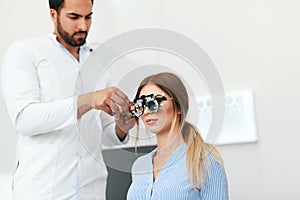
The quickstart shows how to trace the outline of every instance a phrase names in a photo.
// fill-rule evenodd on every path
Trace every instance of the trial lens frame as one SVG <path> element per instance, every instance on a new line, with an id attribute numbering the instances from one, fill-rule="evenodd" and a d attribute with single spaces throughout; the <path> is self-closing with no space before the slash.
<path id="1" fill-rule="evenodd" d="M 144 108 L 146 107 L 152 112 L 157 112 L 158 110 L 162 105 L 160 105 L 160 102 L 168 100 L 167 97 L 159 95 L 153 94 L 149 94 L 151 95 L 143 95 L 133 101 L 134 106 L 134 110 L 132 112 L 136 117 L 140 117 L 144 112 Z"/>

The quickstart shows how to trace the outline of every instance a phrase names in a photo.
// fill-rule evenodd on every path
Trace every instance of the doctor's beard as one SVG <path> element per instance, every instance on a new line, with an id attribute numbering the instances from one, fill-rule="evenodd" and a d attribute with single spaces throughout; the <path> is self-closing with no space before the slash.
<path id="1" fill-rule="evenodd" d="M 57 28 L 58 32 L 62 38 L 68 45 L 76 47 L 81 46 L 86 42 L 86 40 L 88 33 L 87 31 L 78 31 L 72 34 L 72 36 L 69 36 L 71 35 L 62 28 L 64 27 L 62 27 L 59 19 L 57 19 Z M 74 36 L 79 33 L 81 34 L 85 34 L 85 37 L 83 38 L 75 39 Z"/>

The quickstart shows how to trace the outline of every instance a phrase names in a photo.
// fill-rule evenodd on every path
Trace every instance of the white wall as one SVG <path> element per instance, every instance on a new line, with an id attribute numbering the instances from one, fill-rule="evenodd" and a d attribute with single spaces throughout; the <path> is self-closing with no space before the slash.
<path id="1" fill-rule="evenodd" d="M 203 47 L 213 60 L 223 80 L 225 91 L 231 91 L 252 88 L 255 96 L 258 137 L 258 143 L 229 145 L 219 147 L 224 158 L 229 180 L 231 200 L 238 200 L 269 199 L 276 200 L 287 199 L 291 200 L 300 198 L 300 190 L 296 187 L 300 186 L 300 157 L 298 144 L 300 128 L 297 122 L 300 118 L 300 92 L 300 82 L 297 76 L 300 74 L 300 58 L 299 54 L 300 38 L 300 29 L 299 25 L 300 13 L 300 1 L 291 0 L 237 1 L 239 0 L 215 1 L 189 0 L 185 1 L 175 0 L 103 0 L 95 2 L 95 18 L 90 40 L 94 42 L 101 42 L 118 33 L 138 28 L 151 27 L 167 28 L 184 34 L 194 40 Z M 40 35 L 52 30 L 48 10 L 47 1 L 35 0 L 27 1 L 15 0 L 0 3 L 1 20 L 0 55 L 0 63 L 9 43 L 16 40 Z M 0 155 L 1 159 L 0 169 L 1 179 L 0 184 L 7 183 L 2 177 L 13 173 L 16 135 L 8 119 L 3 100 L 1 95 L 0 100 L 0 144 L 1 148 Z M 7 191 L 10 187 L 2 185 L 0 195 L 10 195 Z"/>

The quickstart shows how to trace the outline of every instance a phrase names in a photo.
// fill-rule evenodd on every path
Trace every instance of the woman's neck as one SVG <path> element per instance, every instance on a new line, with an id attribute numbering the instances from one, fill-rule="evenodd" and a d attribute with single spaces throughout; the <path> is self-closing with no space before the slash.
<path id="1" fill-rule="evenodd" d="M 166 155 L 170 154 L 175 151 L 178 147 L 184 143 L 184 140 L 181 132 L 180 132 L 178 128 L 177 131 L 169 132 L 157 135 L 157 150 L 156 155 Z"/>

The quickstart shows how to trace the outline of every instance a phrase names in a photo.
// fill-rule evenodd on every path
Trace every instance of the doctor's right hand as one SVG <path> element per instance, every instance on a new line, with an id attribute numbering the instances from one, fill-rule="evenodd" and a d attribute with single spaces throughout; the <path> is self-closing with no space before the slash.
<path id="1" fill-rule="evenodd" d="M 116 106 L 117 104 L 117 108 L 118 114 L 123 115 L 130 116 L 130 112 L 129 109 L 130 105 L 130 101 L 126 94 L 124 94 L 121 90 L 116 87 L 111 87 L 100 90 L 99 90 L 93 93 L 94 97 L 91 97 L 92 101 L 91 104 L 94 109 L 102 110 L 110 115 L 111 115 L 115 114 Z"/>
<path id="2" fill-rule="evenodd" d="M 110 115 L 116 114 L 115 109 L 117 104 L 117 108 L 118 114 L 119 114 L 123 116 L 131 116 L 131 114 L 129 110 L 130 106 L 130 101 L 126 95 L 119 89 L 116 87 L 109 87 L 104 89 L 84 94 L 78 96 L 78 108 L 77 117 L 79 118 L 85 113 L 92 109 L 102 110 Z"/>

